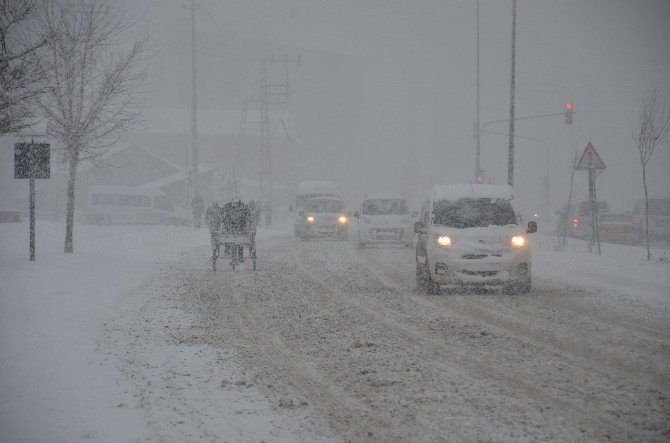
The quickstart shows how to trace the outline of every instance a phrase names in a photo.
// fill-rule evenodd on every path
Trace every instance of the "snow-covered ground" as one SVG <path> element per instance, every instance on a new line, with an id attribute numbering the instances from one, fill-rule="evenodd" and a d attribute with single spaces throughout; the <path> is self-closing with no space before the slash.
<path id="1" fill-rule="evenodd" d="M 670 263 L 663 248 L 652 251 L 656 260 L 647 263 L 642 247 L 603 245 L 603 256 L 588 254 L 584 242 L 572 241 L 564 251 L 557 251 L 555 238 L 539 233 L 534 240 L 534 291 L 529 296 L 503 297 L 497 294 L 429 296 L 414 293 L 412 249 L 356 249 L 351 242 L 294 242 L 287 224 L 276 231 L 259 233 L 259 272 L 253 275 L 248 269 L 210 271 L 208 233 L 187 228 L 156 226 L 75 226 L 75 254 L 63 254 L 63 224 L 37 221 L 37 262 L 28 262 L 28 226 L 24 223 L 0 223 L 0 441 L 223 441 L 268 441 L 364 439 L 586 439 L 667 438 L 670 307 Z M 520 360 L 519 374 L 504 373 Z M 559 369 L 564 377 L 553 378 Z"/>
<path id="2" fill-rule="evenodd" d="M 0 441 L 54 442 L 91 439 L 97 441 L 136 441 L 161 435 L 153 422 L 164 420 L 167 427 L 180 426 L 182 434 L 175 434 L 172 441 L 184 441 L 200 437 L 198 421 L 209 420 L 209 439 L 252 440 L 287 438 L 296 430 L 278 434 L 278 429 L 291 428 L 291 423 L 271 424 L 273 413 L 268 403 L 239 377 L 239 370 L 225 358 L 225 349 L 214 350 L 207 346 L 180 345 L 171 338 L 181 328 L 189 328 L 188 318 L 161 303 L 146 307 L 158 297 L 174 294 L 180 277 L 171 273 L 170 263 L 208 269 L 209 234 L 206 229 L 158 226 L 75 226 L 75 254 L 63 254 L 64 224 L 37 220 L 37 261 L 28 261 L 28 227 L 26 223 L 0 223 L 0 412 Z M 142 396 L 148 382 L 161 392 L 158 397 L 172 390 L 168 378 L 182 376 L 185 371 L 193 372 L 194 397 L 206 393 L 220 409 L 214 412 L 204 408 L 190 417 L 173 417 L 178 404 L 167 401 L 149 408 Z M 125 372 L 121 358 L 134 355 L 145 357 L 147 361 L 137 362 L 144 372 L 138 375 Z M 150 318 L 164 320 L 129 337 L 128 331 L 136 331 L 138 320 L 148 326 Z M 159 315 L 151 311 L 144 321 L 140 316 L 150 309 L 162 310 Z M 146 353 L 140 354 L 139 341 L 144 346 L 152 346 Z M 142 387 L 135 376 L 144 378 Z M 169 361 L 178 361 L 171 367 Z"/>
<path id="3" fill-rule="evenodd" d="M 663 245 L 652 246 L 652 261 L 646 261 L 646 248 L 642 246 L 633 246 L 605 243 L 601 243 L 601 256 L 597 255 L 595 245 L 591 253 L 588 252 L 588 242 L 569 238 L 565 247 L 559 248 L 560 240 L 552 234 L 537 234 L 534 239 L 534 276 L 563 285 L 610 292 L 614 295 L 622 294 L 667 306 L 670 302 L 670 249 Z"/>

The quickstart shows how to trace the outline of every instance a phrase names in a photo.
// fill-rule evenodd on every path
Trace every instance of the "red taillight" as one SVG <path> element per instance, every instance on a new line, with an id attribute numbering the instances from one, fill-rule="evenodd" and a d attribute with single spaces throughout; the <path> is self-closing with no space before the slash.
<path id="1" fill-rule="evenodd" d="M 579 227 L 579 220 L 578 218 L 574 218 L 572 222 L 572 226 L 574 229 L 578 229 Z"/>

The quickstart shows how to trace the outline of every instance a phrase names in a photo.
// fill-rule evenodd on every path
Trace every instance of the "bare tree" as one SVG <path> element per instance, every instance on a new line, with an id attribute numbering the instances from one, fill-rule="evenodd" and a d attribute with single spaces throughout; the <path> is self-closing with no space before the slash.
<path id="1" fill-rule="evenodd" d="M 36 97 L 45 91 L 46 84 L 45 79 L 44 65 L 38 62 L 39 55 L 47 40 L 47 36 L 36 24 L 37 16 L 44 6 L 44 0 L 0 0 L 0 135 L 19 131 L 31 125 L 33 121 Z"/>
<path id="2" fill-rule="evenodd" d="M 645 198 L 645 223 L 644 230 L 647 252 L 647 261 L 651 260 L 649 241 L 648 220 L 648 190 L 646 176 L 646 166 L 656 147 L 667 135 L 670 128 L 670 111 L 666 105 L 666 99 L 660 95 L 660 89 L 654 89 L 643 98 L 639 116 L 639 124 L 633 131 L 632 136 L 637 148 L 642 168 L 642 174 Z"/>
<path id="3" fill-rule="evenodd" d="M 58 143 L 63 162 L 68 165 L 69 173 L 67 191 L 65 253 L 73 253 L 73 224 L 75 209 L 75 183 L 78 164 L 87 160 L 97 166 L 101 166 L 100 156 L 106 152 L 105 148 L 117 142 L 121 133 L 137 126 L 140 122 L 140 92 L 145 76 L 143 66 L 146 35 L 130 37 L 132 24 L 112 0 L 71 0 L 66 3 L 53 3 L 47 10 L 42 21 L 46 32 L 55 36 L 48 41 L 47 46 L 50 58 L 50 86 L 48 92 L 40 102 L 41 109 L 48 120 L 47 135 Z"/>

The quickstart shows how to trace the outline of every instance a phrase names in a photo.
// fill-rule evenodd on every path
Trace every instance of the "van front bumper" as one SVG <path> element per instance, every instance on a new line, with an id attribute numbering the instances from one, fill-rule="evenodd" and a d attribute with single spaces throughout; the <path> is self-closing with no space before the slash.
<path id="1" fill-rule="evenodd" d="M 529 251 L 517 251 L 507 250 L 490 253 L 461 253 L 437 254 L 430 254 L 428 261 L 429 269 L 432 281 L 441 285 L 483 285 L 490 286 L 502 285 L 515 281 L 528 281 L 531 277 L 531 261 Z"/>
<path id="2" fill-rule="evenodd" d="M 399 225 L 359 225 L 359 241 L 364 243 L 375 244 L 405 244 L 413 242 L 413 231 L 409 226 Z"/>

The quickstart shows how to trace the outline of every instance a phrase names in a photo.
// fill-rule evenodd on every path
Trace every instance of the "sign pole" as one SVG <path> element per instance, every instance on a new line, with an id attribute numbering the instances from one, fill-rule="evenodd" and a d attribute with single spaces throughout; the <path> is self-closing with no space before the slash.
<path id="1" fill-rule="evenodd" d="M 589 229 L 589 253 L 592 252 L 593 243 L 597 243 L 598 254 L 601 255 L 601 251 L 599 237 L 599 232 L 597 223 L 598 217 L 597 211 L 596 192 L 595 182 L 596 178 L 596 170 L 602 170 L 607 169 L 605 165 L 590 141 L 578 161 L 575 165 L 574 170 L 587 170 L 589 182 L 589 199 L 591 210 L 591 221 Z"/>
<path id="2" fill-rule="evenodd" d="M 591 219 L 589 237 L 589 253 L 591 253 L 595 239 L 596 223 L 597 225 L 596 209 L 597 207 L 595 197 L 595 169 L 591 168 L 588 169 L 589 191 L 589 197 L 591 209 Z"/>
<path id="3" fill-rule="evenodd" d="M 29 198 L 30 226 L 30 261 L 35 261 L 35 181 L 34 177 L 29 179 L 30 194 Z"/>
<path id="4" fill-rule="evenodd" d="M 35 230 L 36 218 L 35 209 L 36 201 L 35 190 L 35 179 L 50 179 L 50 145 L 46 143 L 39 143 L 35 144 L 31 136 L 31 143 L 16 143 L 14 154 L 14 179 L 29 179 L 29 223 L 30 261 L 35 261 Z"/>

